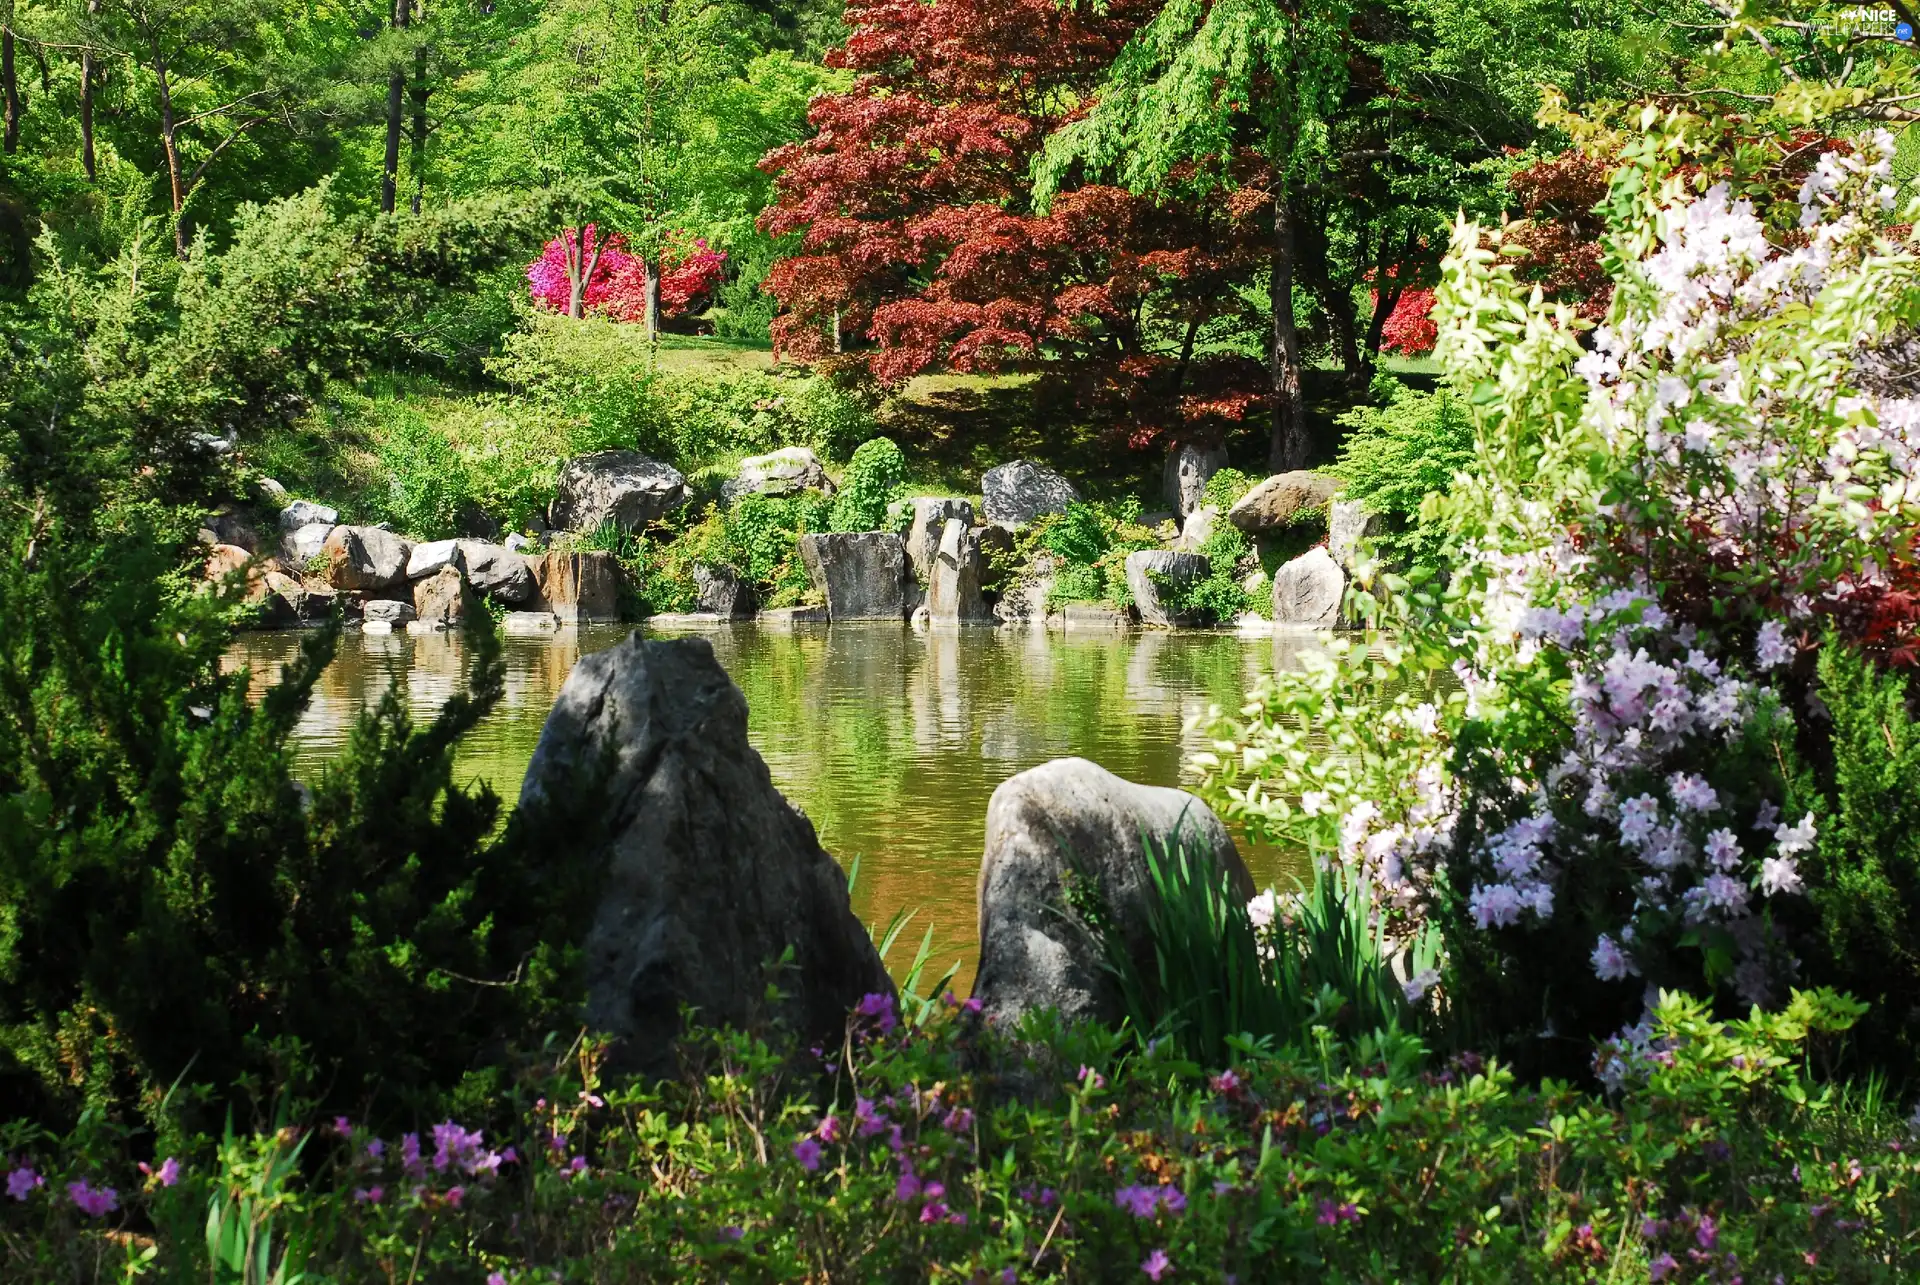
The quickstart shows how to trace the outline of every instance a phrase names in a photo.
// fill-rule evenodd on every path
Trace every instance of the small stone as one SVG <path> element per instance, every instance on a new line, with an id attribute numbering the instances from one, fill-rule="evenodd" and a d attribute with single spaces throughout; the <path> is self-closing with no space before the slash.
<path id="1" fill-rule="evenodd" d="M 826 608 L 819 606 L 792 606 L 765 609 L 758 616 L 759 624 L 777 627 L 798 625 L 829 624 L 829 614 Z"/>
<path id="2" fill-rule="evenodd" d="M 739 462 L 737 476 L 722 484 L 722 498 L 730 505 L 744 495 L 790 496 L 810 489 L 832 495 L 835 487 L 814 451 L 804 446 L 790 446 L 765 455 L 745 457 Z"/>
<path id="3" fill-rule="evenodd" d="M 1079 493 L 1066 478 L 1053 469 L 1025 461 L 1014 461 L 988 470 L 981 478 L 986 521 L 1018 529 L 1047 514 L 1064 512 L 1069 504 L 1079 499 Z"/>
<path id="4" fill-rule="evenodd" d="M 1183 443 L 1168 454 L 1164 471 L 1164 485 L 1166 500 L 1182 520 L 1201 504 L 1209 479 L 1228 462 L 1225 448 L 1217 446 L 1205 447 L 1191 443 Z"/>
<path id="5" fill-rule="evenodd" d="M 409 542 L 380 528 L 361 526 L 339 526 L 328 535 L 324 548 L 328 561 L 327 580 L 337 590 L 377 592 L 404 586 L 411 549 Z"/>
<path id="6" fill-rule="evenodd" d="M 507 612 L 502 621 L 502 631 L 507 634 L 521 635 L 546 633 L 556 631 L 560 626 L 559 619 L 552 612 L 536 611 Z"/>
<path id="7" fill-rule="evenodd" d="M 394 631 L 394 622 L 381 619 L 365 619 L 362 628 L 363 633 L 368 635 L 379 636 L 391 635 Z"/>
<path id="8" fill-rule="evenodd" d="M 1272 602 L 1273 620 L 1277 623 L 1299 624 L 1330 628 L 1337 624 L 1346 584 L 1345 576 L 1325 547 L 1317 547 L 1278 568 L 1274 576 Z"/>
<path id="9" fill-rule="evenodd" d="M 1250 490 L 1228 511 L 1227 520 L 1239 529 L 1251 533 L 1259 533 L 1294 525 L 1306 512 L 1326 507 L 1339 488 L 1338 480 L 1306 469 L 1271 476 Z"/>
<path id="10" fill-rule="evenodd" d="M 1183 552 L 1197 553 L 1216 531 L 1220 513 L 1214 506 L 1203 504 L 1188 514 L 1183 524 L 1180 536 L 1175 547 Z"/>
<path id="11" fill-rule="evenodd" d="M 448 632 L 456 624 L 445 619 L 423 620 L 417 619 L 406 623 L 406 631 L 411 635 L 431 635 Z"/>
<path id="12" fill-rule="evenodd" d="M 283 508 L 289 503 L 289 495 L 285 487 L 275 479 L 268 477 L 260 477 L 255 484 L 256 492 L 264 502 L 278 509 Z"/>
<path id="13" fill-rule="evenodd" d="M 1062 605 L 1057 613 L 1049 618 L 1048 622 L 1066 630 L 1121 630 L 1131 628 L 1134 622 L 1128 610 L 1104 603 L 1070 602 Z"/>
<path id="14" fill-rule="evenodd" d="M 1163 587 L 1169 583 L 1185 586 L 1205 578 L 1210 572 L 1209 560 L 1199 555 L 1168 550 L 1138 550 L 1127 555 L 1125 562 L 1126 579 L 1142 623 L 1150 626 L 1170 627 L 1184 620 L 1185 616 L 1164 604 L 1162 599 Z"/>
<path id="15" fill-rule="evenodd" d="M 335 528 L 325 523 L 314 523 L 299 527 L 283 534 L 281 549 L 283 559 L 296 568 L 304 570 L 310 563 L 324 553 L 327 540 Z"/>
<path id="16" fill-rule="evenodd" d="M 519 606 L 529 604 L 538 594 L 537 578 L 526 557 L 501 545 L 475 540 L 460 540 L 458 544 L 460 565 L 464 568 L 469 584 L 477 591 L 506 605 Z"/>
<path id="17" fill-rule="evenodd" d="M 947 520 L 932 567 L 925 607 L 930 624 L 992 623 L 994 616 L 986 606 L 981 590 L 983 563 L 979 540 L 973 533 L 968 522 L 956 517 Z"/>
<path id="18" fill-rule="evenodd" d="M 339 516 L 337 510 L 311 501 L 297 499 L 287 502 L 279 514 L 280 529 L 284 532 L 291 532 L 312 524 L 323 524 L 329 527 L 337 525 Z"/>
<path id="19" fill-rule="evenodd" d="M 569 553 L 549 552 L 535 565 L 539 599 L 566 624 L 613 622 L 619 619 L 620 570 L 613 554 L 603 551 Z"/>
<path id="20" fill-rule="evenodd" d="M 504 542 L 504 548 L 517 553 L 523 553 L 536 548 L 535 542 L 523 534 L 517 532 L 508 535 Z"/>
<path id="21" fill-rule="evenodd" d="M 403 624 L 416 619 L 417 613 L 415 606 L 408 602 L 386 599 L 375 599 L 365 602 L 363 609 L 363 622 L 384 622 L 390 625 Z"/>
<path id="22" fill-rule="evenodd" d="M 1382 516 L 1369 510 L 1363 502 L 1336 498 L 1331 504 L 1329 520 L 1328 551 L 1339 567 L 1350 575 L 1354 573 L 1362 543 L 1370 540 L 1385 527 Z"/>
<path id="23" fill-rule="evenodd" d="M 753 617 L 757 604 L 753 588 L 730 569 L 696 564 L 692 571 L 699 611 L 719 618 L 738 619 Z"/>

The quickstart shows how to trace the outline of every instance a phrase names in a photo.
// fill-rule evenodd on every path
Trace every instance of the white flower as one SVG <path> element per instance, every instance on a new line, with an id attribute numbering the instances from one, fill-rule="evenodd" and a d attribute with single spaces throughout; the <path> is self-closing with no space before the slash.
<path id="1" fill-rule="evenodd" d="M 1817 827 L 1810 811 L 1797 826 L 1780 826 L 1775 829 L 1774 836 L 1781 856 L 1789 856 L 1812 849 Z"/>
<path id="2" fill-rule="evenodd" d="M 1325 791 L 1307 791 L 1302 795 L 1300 803 L 1302 811 L 1309 817 L 1321 815 L 1331 809 L 1332 797 L 1330 793 Z"/>
<path id="3" fill-rule="evenodd" d="M 1736 836 L 1732 830 L 1721 827 L 1709 835 L 1706 845 L 1706 854 L 1711 864 L 1718 870 L 1727 871 L 1737 866 L 1743 855 Z"/>
<path id="4" fill-rule="evenodd" d="M 1670 795 L 1676 807 L 1693 812 L 1704 813 L 1714 811 L 1719 805 L 1716 790 L 1700 776 L 1677 772 L 1670 776 L 1668 782 Z"/>
<path id="5" fill-rule="evenodd" d="M 1629 957 L 1612 937 L 1602 933 L 1590 957 L 1597 977 L 1604 981 L 1620 981 L 1631 975 L 1637 975 L 1638 971 Z"/>
<path id="6" fill-rule="evenodd" d="M 1644 844 L 1651 835 L 1659 820 L 1659 803 L 1652 795 L 1643 794 L 1620 804 L 1622 841 L 1637 846 Z"/>
<path id="7" fill-rule="evenodd" d="M 1477 887 L 1470 896 L 1469 908 L 1478 926 L 1484 931 L 1490 927 L 1508 927 L 1517 921 L 1524 905 L 1521 896 L 1511 885 L 1497 884 L 1486 887 Z"/>
<path id="8" fill-rule="evenodd" d="M 1760 877 L 1760 886 L 1764 895 L 1770 897 L 1783 893 L 1795 894 L 1803 891 L 1803 885 L 1792 857 L 1782 856 L 1763 858 Z"/>
<path id="9" fill-rule="evenodd" d="M 1438 969 L 1426 969 L 1417 974 L 1403 985 L 1403 993 L 1410 1004 L 1418 1005 L 1423 1001 L 1426 995 L 1439 981 L 1440 975 Z"/>
<path id="10" fill-rule="evenodd" d="M 1247 910 L 1253 927 L 1257 930 L 1267 929 L 1274 923 L 1278 909 L 1277 895 L 1270 887 L 1255 897 L 1247 903 Z"/>
<path id="11" fill-rule="evenodd" d="M 1769 620 L 1761 626 L 1756 639 L 1756 665 L 1763 670 L 1773 669 L 1792 660 L 1793 649 L 1786 639 L 1784 627 L 1779 621 Z"/>
<path id="12" fill-rule="evenodd" d="M 1695 419 L 1687 422 L 1685 426 L 1684 441 L 1687 450 L 1696 453 L 1705 453 L 1710 450 L 1718 428 L 1707 420 Z"/>

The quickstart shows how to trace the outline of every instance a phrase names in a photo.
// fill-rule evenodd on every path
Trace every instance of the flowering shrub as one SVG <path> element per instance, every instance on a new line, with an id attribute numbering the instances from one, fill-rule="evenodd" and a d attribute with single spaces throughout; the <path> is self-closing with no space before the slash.
<path id="1" fill-rule="evenodd" d="M 646 319 L 648 267 L 645 257 L 631 253 L 622 234 L 610 232 L 601 242 L 596 224 L 589 224 L 583 229 L 569 229 L 545 245 L 542 256 L 526 270 L 533 301 L 538 305 L 565 315 L 570 309 L 573 285 L 568 263 L 577 259 L 573 272 L 591 270 L 584 285 L 584 306 L 619 322 L 641 322 Z M 713 294 L 724 273 L 725 254 L 709 248 L 705 240 L 677 233 L 670 235 L 660 254 L 661 270 L 659 296 L 663 318 L 684 315 Z"/>
<path id="2" fill-rule="evenodd" d="M 1411 1037 L 1315 1038 L 1282 1054 L 1248 1053 L 1211 1075 L 1161 1049 L 1126 1053 L 1113 1033 L 1033 1022 L 1008 1041 L 949 998 L 943 1017 L 902 1014 L 883 996 L 851 1015 L 846 1043 L 789 1058 L 748 1035 L 691 1038 L 685 1080 L 648 1088 L 603 1082 L 591 1051 L 544 1068 L 495 1127 L 454 1119 L 379 1134 L 350 1116 L 182 1145 L 142 1173 L 129 1159 L 139 1140 L 88 1127 L 65 1139 L 0 1125 L 7 1194 L 0 1197 L 0 1276 L 22 1284 L 122 1279 L 134 1264 L 161 1279 L 243 1279 L 207 1261 L 242 1209 L 260 1269 L 316 1279 L 531 1282 L 555 1280 L 1275 1280 L 1897 1280 L 1920 1268 L 1908 1236 L 1920 1167 L 1900 1121 L 1854 1107 L 1804 1074 L 1809 1054 L 1842 1031 L 1858 1007 L 1825 994 L 1797 994 L 1782 1013 L 1717 1024 L 1695 1002 L 1671 998 L 1652 1019 L 1658 1054 L 1642 1091 L 1615 1105 L 1552 1083 L 1534 1090 L 1470 1054 L 1435 1066 Z"/>
<path id="3" fill-rule="evenodd" d="M 1402 294 L 1389 315 L 1382 330 L 1381 350 L 1389 352 L 1397 352 L 1407 356 L 1417 356 L 1433 351 L 1439 331 L 1432 317 L 1435 295 L 1430 289 L 1409 289 Z"/>
<path id="4" fill-rule="evenodd" d="M 1818 795 L 1797 765 L 1819 745 L 1807 688 L 1823 621 L 1848 646 L 1855 599 L 1884 590 L 1887 550 L 1909 547 L 1920 506 L 1920 407 L 1900 360 L 1920 298 L 1920 258 L 1889 239 L 1891 139 L 1882 134 L 1821 158 L 1799 189 L 1800 229 L 1777 244 L 1746 202 L 1686 165 L 1699 123 L 1678 115 L 1656 122 L 1640 163 L 1617 172 L 1609 205 L 1612 308 L 1588 345 L 1571 306 L 1534 302 L 1475 226 L 1457 228 L 1439 297 L 1440 355 L 1457 385 L 1475 391 L 1476 460 L 1444 505 L 1456 574 L 1443 595 L 1429 582 L 1378 580 L 1408 620 L 1409 636 L 1377 678 L 1415 684 L 1390 716 L 1360 728 L 1344 686 L 1370 664 L 1343 650 L 1317 672 L 1260 694 L 1242 721 L 1224 720 L 1202 766 L 1226 809 L 1367 866 L 1413 911 L 1439 916 L 1449 933 L 1449 987 L 1460 1019 L 1525 1043 L 1549 1066 L 1574 1066 L 1586 1039 L 1634 1022 L 1650 985 L 1771 1004 L 1810 966 L 1808 859 L 1822 838 Z M 1275 714 L 1305 716 L 1366 756 L 1358 766 L 1316 762 Z M 1432 682 L 1450 668 L 1455 691 Z"/>

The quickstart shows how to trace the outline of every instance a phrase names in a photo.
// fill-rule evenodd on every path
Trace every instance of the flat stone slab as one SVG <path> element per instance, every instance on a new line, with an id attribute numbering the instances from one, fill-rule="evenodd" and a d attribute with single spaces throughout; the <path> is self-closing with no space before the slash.
<path id="1" fill-rule="evenodd" d="M 789 607 L 764 609 L 756 618 L 759 623 L 776 626 L 827 624 L 830 616 L 824 606 L 794 606 Z"/>
<path id="2" fill-rule="evenodd" d="M 531 611 L 507 612 L 502 621 L 502 631 L 508 634 L 539 634 L 557 631 L 561 626 L 560 619 L 552 612 Z"/>
<path id="3" fill-rule="evenodd" d="M 710 612 L 690 612 L 686 613 L 658 613 L 645 617 L 642 623 L 649 626 L 682 627 L 717 627 L 741 622 L 740 618 L 726 617 Z"/>
<path id="4" fill-rule="evenodd" d="M 1132 616 L 1126 610 L 1100 603 L 1067 603 L 1048 617 L 1048 625 L 1053 628 L 1072 629 L 1127 629 L 1133 626 Z"/>

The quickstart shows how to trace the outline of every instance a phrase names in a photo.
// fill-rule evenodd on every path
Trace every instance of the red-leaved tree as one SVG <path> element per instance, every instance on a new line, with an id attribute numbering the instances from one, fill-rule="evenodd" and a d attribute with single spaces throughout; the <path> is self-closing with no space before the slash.
<path id="1" fill-rule="evenodd" d="M 1258 409 L 1268 392 L 1257 361 L 1202 352 L 1201 332 L 1246 307 L 1232 288 L 1259 253 L 1258 206 L 1247 201 L 1148 198 L 1091 183 L 1061 193 L 1043 217 L 1032 210 L 1028 168 L 1046 138 L 1083 103 L 1137 23 L 1151 11 L 1149 0 L 1117 0 L 1103 8 L 1033 0 L 853 0 L 846 15 L 853 34 L 827 61 L 858 73 L 851 90 L 816 100 L 808 113 L 814 136 L 770 152 L 761 166 L 775 177 L 776 199 L 760 222 L 771 236 L 798 234 L 800 250 L 774 267 L 765 286 L 783 308 L 772 329 L 781 356 L 828 366 L 858 364 L 889 386 L 933 367 L 982 372 L 1047 364 L 1049 374 L 1069 383 L 1080 403 L 1144 444 L 1168 432 L 1202 437 Z"/>

